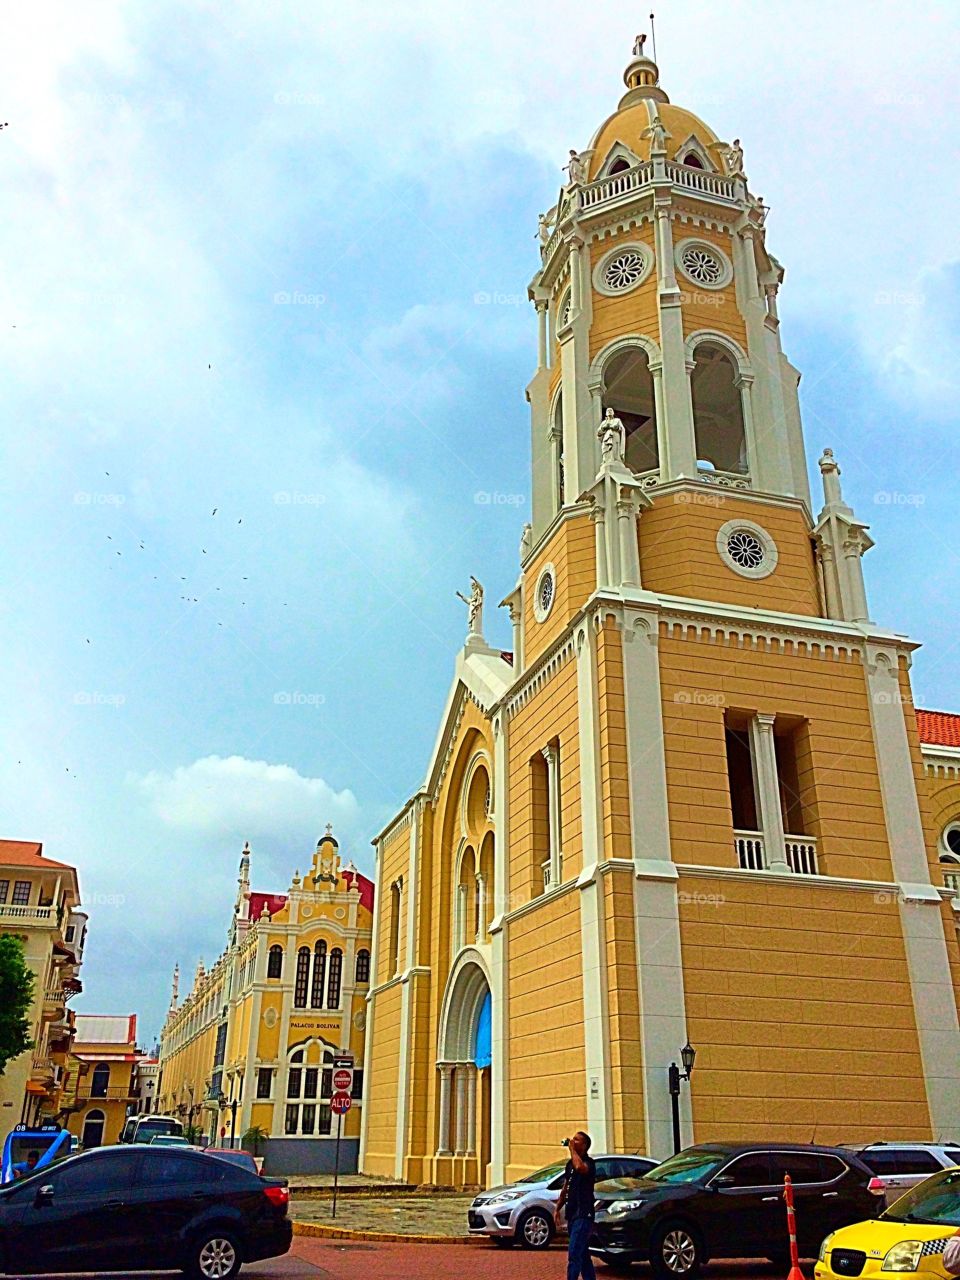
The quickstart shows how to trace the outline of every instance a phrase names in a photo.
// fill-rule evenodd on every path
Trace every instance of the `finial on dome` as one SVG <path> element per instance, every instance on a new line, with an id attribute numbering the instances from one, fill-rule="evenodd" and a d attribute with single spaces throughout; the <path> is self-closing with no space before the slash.
<path id="1" fill-rule="evenodd" d="M 657 101 L 669 102 L 667 95 L 659 86 L 659 72 L 656 62 L 645 53 L 647 37 L 644 32 L 636 36 L 632 49 L 632 57 L 624 72 L 624 81 L 629 91 L 620 104 L 621 108 L 645 98 L 651 98 Z M 651 30 L 653 16 L 651 13 Z"/>

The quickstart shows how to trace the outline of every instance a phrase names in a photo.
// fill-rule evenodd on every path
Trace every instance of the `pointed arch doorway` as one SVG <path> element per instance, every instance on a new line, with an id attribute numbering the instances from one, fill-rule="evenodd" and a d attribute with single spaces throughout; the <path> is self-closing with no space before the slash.
<path id="1" fill-rule="evenodd" d="M 492 1098 L 491 1094 L 492 1036 L 492 995 L 485 962 L 478 949 L 469 949 L 462 953 L 449 977 L 442 1010 L 437 1067 L 437 1144 L 435 1160 L 435 1182 L 457 1185 L 487 1185 L 491 1155 Z"/>

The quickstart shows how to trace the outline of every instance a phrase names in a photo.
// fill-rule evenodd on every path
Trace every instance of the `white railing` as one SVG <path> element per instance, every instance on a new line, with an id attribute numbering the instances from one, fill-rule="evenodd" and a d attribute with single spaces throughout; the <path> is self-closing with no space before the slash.
<path id="1" fill-rule="evenodd" d="M 682 186 L 716 198 L 731 200 L 735 199 L 733 181 L 693 167 L 680 165 L 668 162 L 664 165 L 666 173 L 674 185 Z"/>
<path id="2" fill-rule="evenodd" d="M 797 874 L 818 875 L 816 839 L 808 836 L 786 835 L 784 839 L 784 858 L 791 871 Z M 741 869 L 756 871 L 766 870 L 768 866 L 763 835 L 758 832 L 734 831 L 734 840 L 738 863 Z"/>
<path id="3" fill-rule="evenodd" d="M 766 866 L 763 837 L 761 833 L 741 831 L 734 831 L 734 840 L 740 869 L 753 870 L 763 870 Z"/>
<path id="4" fill-rule="evenodd" d="M 62 987 L 56 987 L 45 990 L 44 995 L 44 1001 L 56 1004 L 65 1004 L 67 997 Z"/>
<path id="5" fill-rule="evenodd" d="M 49 1058 L 37 1057 L 33 1059 L 32 1068 L 34 1073 L 41 1074 L 53 1077 L 56 1075 L 56 1064 Z"/>
<path id="6" fill-rule="evenodd" d="M 731 488 L 747 489 L 751 487 L 750 476 L 744 473 L 735 473 L 702 467 L 698 467 L 698 479 L 704 483 Z"/>
<path id="7" fill-rule="evenodd" d="M 11 919 L 23 921 L 30 920 L 36 922 L 48 922 L 54 917 L 54 908 L 50 906 L 40 906 L 4 904 L 0 906 L 0 920 Z"/>
<path id="8" fill-rule="evenodd" d="M 640 164 L 613 175 L 582 186 L 580 190 L 580 204 L 584 210 L 633 192 L 650 182 L 653 175 L 652 164 Z"/>
<path id="9" fill-rule="evenodd" d="M 552 871 L 551 859 L 547 859 L 541 863 L 541 869 L 543 877 L 543 883 L 544 891 L 546 891 L 554 885 L 562 882 L 562 854 L 557 858 L 557 876 L 554 882 Z"/>
<path id="10" fill-rule="evenodd" d="M 787 862 L 793 872 L 797 874 L 818 875 L 817 860 L 817 847 L 815 838 L 803 836 L 785 835 L 785 852 Z"/>
<path id="11" fill-rule="evenodd" d="M 942 872 L 944 885 L 956 896 L 960 896 L 960 871 L 945 871 Z"/>

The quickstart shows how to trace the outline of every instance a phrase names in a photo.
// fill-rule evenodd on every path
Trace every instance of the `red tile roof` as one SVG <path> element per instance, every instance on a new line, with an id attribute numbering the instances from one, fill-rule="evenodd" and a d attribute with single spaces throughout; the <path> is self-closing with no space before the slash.
<path id="1" fill-rule="evenodd" d="M 918 708 L 916 712 L 920 739 L 924 744 L 954 747 L 960 747 L 960 714 L 922 710 Z"/>
<path id="2" fill-rule="evenodd" d="M 0 865 L 10 865 L 32 867 L 37 870 L 60 869 L 75 870 L 75 868 L 67 864 L 44 857 L 42 853 L 42 844 L 35 842 L 29 842 L 9 840 L 0 840 Z"/>
<path id="3" fill-rule="evenodd" d="M 260 919 L 265 904 L 271 917 L 283 908 L 287 901 L 287 896 L 257 892 L 251 892 L 249 903 L 249 920 L 255 921 Z"/>

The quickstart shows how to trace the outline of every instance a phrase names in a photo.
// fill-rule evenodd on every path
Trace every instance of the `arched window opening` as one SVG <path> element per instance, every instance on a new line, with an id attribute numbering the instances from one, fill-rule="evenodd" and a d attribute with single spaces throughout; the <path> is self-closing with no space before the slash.
<path id="1" fill-rule="evenodd" d="M 457 886 L 454 916 L 455 924 L 455 949 L 459 950 L 475 939 L 477 933 L 476 922 L 476 902 L 477 896 L 476 869 L 476 857 L 472 847 L 468 847 L 461 856 Z"/>
<path id="2" fill-rule="evenodd" d="M 612 176 L 618 173 L 626 171 L 631 167 L 628 161 L 624 158 L 620 157 L 611 165 L 608 171 L 608 176 Z"/>
<path id="3" fill-rule="evenodd" d="M 283 950 L 282 946 L 275 944 L 269 948 L 268 958 L 267 977 L 270 979 L 280 979 L 282 976 L 283 958 Z"/>
<path id="4" fill-rule="evenodd" d="M 747 475 L 748 463 L 741 391 L 737 385 L 738 373 L 731 355 L 718 345 L 703 343 L 696 348 L 694 369 L 690 380 L 698 466 L 702 469 Z"/>
<path id="5" fill-rule="evenodd" d="M 356 960 L 355 981 L 357 985 L 368 983 L 370 978 L 370 952 L 364 948 L 358 951 Z"/>
<path id="6" fill-rule="evenodd" d="M 330 952 L 329 967 L 329 979 L 327 1007 L 331 1009 L 339 1008 L 341 991 L 342 961 L 342 952 L 340 948 L 335 948 Z"/>
<path id="7" fill-rule="evenodd" d="M 110 1067 L 108 1063 L 98 1063 L 94 1068 L 92 1075 L 90 1096 L 96 1098 L 107 1098 L 110 1076 Z"/>
<path id="8" fill-rule="evenodd" d="M 628 467 L 637 474 L 659 469 L 659 459 L 654 385 L 646 351 L 638 347 L 632 347 L 615 355 L 604 368 L 603 413 L 610 407 L 623 422 L 626 436 L 625 462 Z"/>
<path id="9" fill-rule="evenodd" d="M 480 924 L 479 933 L 482 939 L 487 934 L 494 914 L 494 836 L 488 832 L 482 844 L 479 864 L 482 894 L 479 906 L 482 917 Z"/>
<path id="10" fill-rule="evenodd" d="M 310 966 L 310 951 L 308 947 L 302 947 L 298 950 L 294 994 L 294 1006 L 298 1008 L 306 1008 L 307 1004 L 308 983 Z"/>
<path id="11" fill-rule="evenodd" d="M 316 1008 L 323 1008 L 324 980 L 325 976 L 327 944 L 323 939 L 315 944 L 310 1006 Z"/>
<path id="12" fill-rule="evenodd" d="M 694 152 L 689 152 L 684 158 L 682 163 L 687 166 L 703 170 L 704 166 L 698 155 Z"/>

